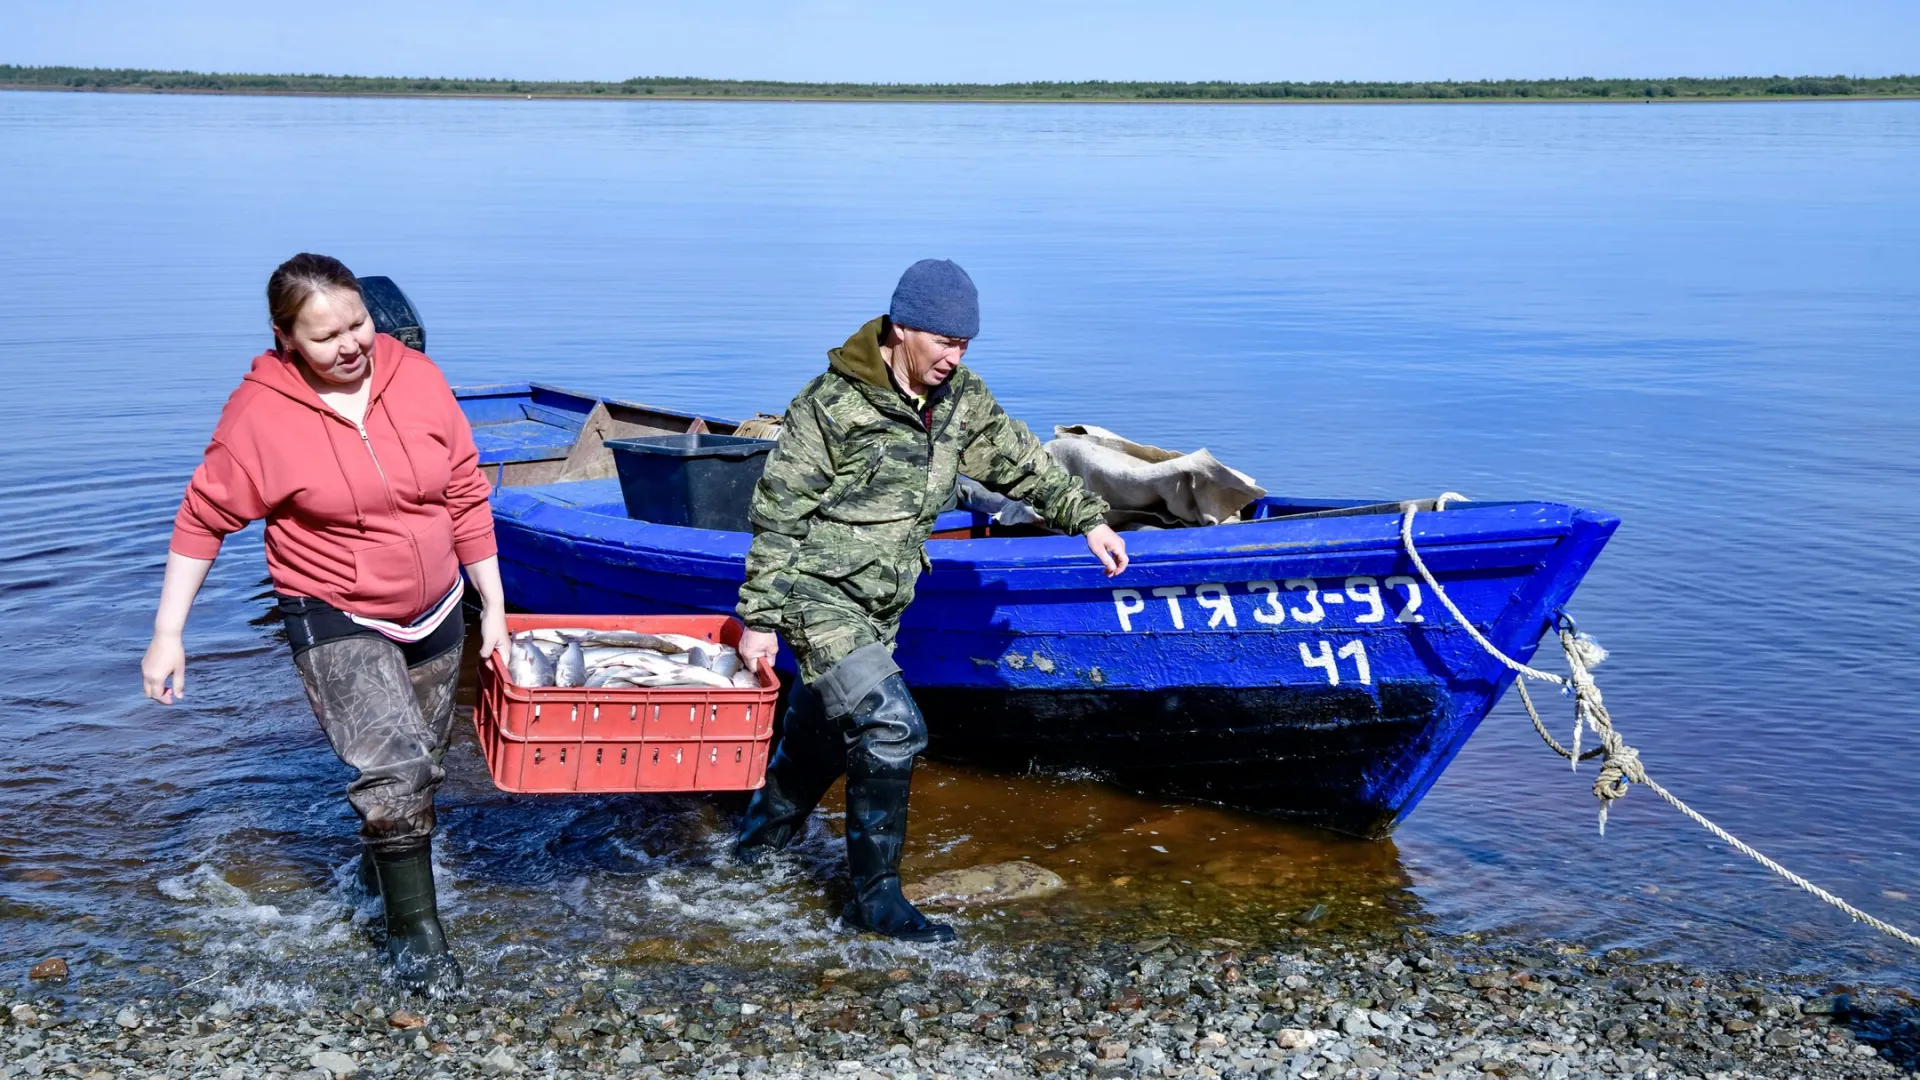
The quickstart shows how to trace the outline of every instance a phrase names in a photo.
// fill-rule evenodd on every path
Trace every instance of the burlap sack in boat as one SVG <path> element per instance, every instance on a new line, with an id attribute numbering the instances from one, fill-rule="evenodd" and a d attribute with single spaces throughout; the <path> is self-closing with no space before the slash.
<path id="1" fill-rule="evenodd" d="M 738 436 L 765 439 L 777 439 L 783 422 L 782 416 L 766 413 L 759 413 L 752 418 L 739 424 L 734 433 Z"/>
<path id="2" fill-rule="evenodd" d="M 1045 446 L 1055 460 L 1110 504 L 1107 523 L 1117 529 L 1211 525 L 1234 519 L 1244 508 L 1267 493 L 1252 478 L 1219 462 L 1205 447 L 1188 454 L 1136 443 L 1094 425 L 1056 426 L 1056 438 Z"/>

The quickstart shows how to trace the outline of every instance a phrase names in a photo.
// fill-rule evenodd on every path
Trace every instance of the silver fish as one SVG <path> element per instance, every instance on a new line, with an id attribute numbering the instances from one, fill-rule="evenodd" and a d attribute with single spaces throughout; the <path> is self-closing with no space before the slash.
<path id="1" fill-rule="evenodd" d="M 581 648 L 577 641 L 569 641 L 556 664 L 555 685 L 561 687 L 574 687 L 584 685 L 587 677 L 587 665 Z"/>
<path id="2" fill-rule="evenodd" d="M 686 647 L 660 635 L 634 631 L 594 630 L 582 630 L 570 634 L 571 639 L 579 641 L 586 648 L 605 646 L 645 649 L 664 654 L 684 651 Z"/>
<path id="3" fill-rule="evenodd" d="M 609 666 L 590 670 L 585 686 L 589 688 L 617 689 L 669 684 L 676 676 L 672 673 L 651 671 L 643 668 L 624 666 Z"/>
<path id="4" fill-rule="evenodd" d="M 682 635 L 658 635 L 636 631 L 606 630 L 577 627 L 538 628 L 527 632 L 542 641 L 563 646 L 570 641 L 578 641 L 584 648 L 605 647 L 640 648 L 662 653 L 684 652 L 688 643 L 699 641 Z"/>
<path id="5" fill-rule="evenodd" d="M 526 688 L 549 687 L 556 684 L 556 666 L 553 658 L 532 639 L 524 634 L 515 636 L 509 654 L 508 675 L 515 685 Z"/>
<path id="6" fill-rule="evenodd" d="M 673 646 L 674 651 L 687 652 L 696 647 L 711 649 L 725 646 L 718 646 L 704 639 L 679 634 L 665 633 L 656 636 Z"/>
<path id="7" fill-rule="evenodd" d="M 623 662 L 638 651 L 607 646 L 583 645 L 581 647 L 585 664 L 590 669 L 610 664 Z"/>
<path id="8" fill-rule="evenodd" d="M 676 687 L 759 688 L 758 678 L 742 668 L 735 648 L 686 635 L 566 628 L 544 628 L 515 634 L 508 672 L 517 685 L 604 688 Z"/>
<path id="9" fill-rule="evenodd" d="M 609 665 L 592 669 L 589 674 L 587 685 L 591 687 L 597 685 L 606 685 L 622 680 L 629 680 L 666 674 L 638 666 Z"/>
<path id="10" fill-rule="evenodd" d="M 692 688 L 704 686 L 678 674 L 648 674 L 629 677 L 621 681 L 636 687 L 656 689 L 685 688 Z"/>
<path id="11" fill-rule="evenodd" d="M 670 677 L 676 683 L 683 685 L 694 685 L 721 688 L 731 688 L 732 684 L 730 679 L 704 668 L 687 665 L 674 672 Z"/>
<path id="12" fill-rule="evenodd" d="M 596 647 L 582 649 L 585 662 L 589 669 L 598 669 L 606 667 L 639 667 L 651 672 L 662 673 L 672 670 L 676 666 L 670 658 L 649 650 L 606 647 Z"/>

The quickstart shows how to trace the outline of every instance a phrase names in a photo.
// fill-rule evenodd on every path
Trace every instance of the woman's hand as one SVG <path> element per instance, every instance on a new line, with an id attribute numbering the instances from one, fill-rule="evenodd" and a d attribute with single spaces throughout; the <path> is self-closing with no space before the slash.
<path id="1" fill-rule="evenodd" d="M 141 666 L 145 696 L 168 706 L 184 697 L 186 656 L 180 634 L 157 631 L 153 637 L 143 659 Z"/>
<path id="2" fill-rule="evenodd" d="M 485 663 L 489 655 L 498 652 L 501 656 L 503 663 L 508 660 L 508 649 L 510 645 L 510 635 L 506 626 L 505 613 L 499 607 L 483 606 L 480 618 L 481 639 L 479 657 L 481 663 Z"/>
<path id="3" fill-rule="evenodd" d="M 743 665 L 750 670 L 758 671 L 760 659 L 764 658 L 769 665 L 773 662 L 778 650 L 779 642 L 778 635 L 772 632 L 754 630 L 749 628 L 743 630 L 737 650 Z"/>
<path id="4" fill-rule="evenodd" d="M 468 581 L 479 594 L 481 602 L 479 663 L 485 664 L 492 653 L 500 652 L 503 664 L 509 662 L 510 635 L 506 627 L 504 595 L 499 572 L 497 556 L 490 556 L 485 559 L 464 566 Z"/>
<path id="5" fill-rule="evenodd" d="M 1090 551 L 1100 560 L 1108 577 L 1116 576 L 1127 568 L 1129 559 L 1124 542 L 1110 526 L 1102 524 L 1085 534 L 1086 542 Z"/>
<path id="6" fill-rule="evenodd" d="M 193 602 L 211 567 L 213 561 L 191 558 L 172 551 L 168 553 L 153 636 L 141 664 L 144 695 L 163 704 L 172 704 L 184 698 L 186 659 L 182 642 L 184 628 Z"/>

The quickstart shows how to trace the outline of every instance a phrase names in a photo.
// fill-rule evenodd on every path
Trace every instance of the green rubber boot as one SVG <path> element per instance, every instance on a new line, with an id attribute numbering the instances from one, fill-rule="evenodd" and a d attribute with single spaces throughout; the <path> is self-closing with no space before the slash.
<path id="1" fill-rule="evenodd" d="M 396 848 L 370 849 L 386 916 L 386 949 L 399 981 L 411 991 L 438 994 L 460 989 L 464 982 L 460 965 L 449 950 L 438 916 L 431 862 L 431 843 L 427 838 Z"/>
<path id="2" fill-rule="evenodd" d="M 371 849 L 364 846 L 358 869 L 358 879 L 366 896 L 371 898 L 380 896 L 380 883 Z"/>

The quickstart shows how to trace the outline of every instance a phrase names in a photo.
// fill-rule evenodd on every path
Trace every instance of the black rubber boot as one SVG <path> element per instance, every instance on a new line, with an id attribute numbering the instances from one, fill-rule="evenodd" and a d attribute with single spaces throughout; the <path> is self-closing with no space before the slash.
<path id="1" fill-rule="evenodd" d="M 846 836 L 848 860 L 856 897 L 843 909 L 843 922 L 854 928 L 913 942 L 951 942 L 957 937 L 950 926 L 930 921 L 902 895 L 898 869 L 906 837 L 913 758 L 926 745 L 925 723 L 902 677 L 895 672 L 859 701 L 847 723 L 847 763 Z"/>
<path id="2" fill-rule="evenodd" d="M 742 821 L 734 855 L 740 863 L 751 864 L 789 845 L 824 794 L 844 769 L 845 749 L 839 732 L 827 721 L 819 695 L 803 684 L 796 684 L 790 694 L 781 738 L 768 767 L 764 786 L 754 792 Z"/>
<path id="3" fill-rule="evenodd" d="M 448 949 L 437 911 L 435 888 L 432 875 L 430 840 L 423 839 L 399 848 L 370 849 L 385 909 L 387 938 L 385 947 L 399 979 L 410 991 L 438 993 L 460 989 L 464 980 L 459 964 Z"/>

